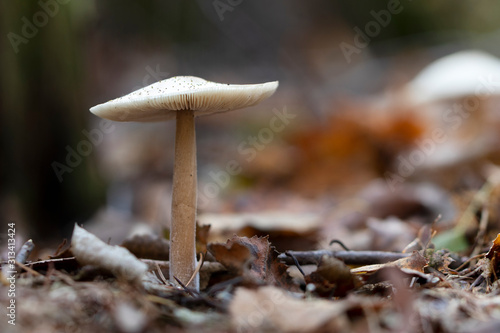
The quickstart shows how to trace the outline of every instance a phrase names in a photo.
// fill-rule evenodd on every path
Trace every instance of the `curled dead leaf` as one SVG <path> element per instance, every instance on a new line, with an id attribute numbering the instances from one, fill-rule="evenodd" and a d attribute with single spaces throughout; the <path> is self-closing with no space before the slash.
<path id="1" fill-rule="evenodd" d="M 493 242 L 492 246 L 490 248 L 485 257 L 490 260 L 491 264 L 490 266 L 491 266 L 497 277 L 500 276 L 500 233 L 499 233 Z"/>
<path id="2" fill-rule="evenodd" d="M 397 267 L 403 269 L 408 269 L 416 271 L 424 274 L 424 268 L 428 263 L 428 259 L 425 258 L 420 252 L 414 251 L 411 256 L 399 259 L 395 261 L 382 264 L 368 265 L 352 269 L 351 268 L 351 273 L 358 274 L 368 274 L 373 273 L 383 268 L 388 267 Z"/>
<path id="3" fill-rule="evenodd" d="M 208 249 L 215 259 L 227 268 L 232 273 L 236 275 L 241 275 L 249 281 L 257 283 L 264 283 L 291 288 L 291 280 L 287 272 L 287 266 L 277 260 L 278 254 L 269 242 L 267 237 L 257 237 L 255 236 L 251 238 L 241 237 L 235 235 L 224 244 L 219 243 L 209 244 Z"/>
<path id="4" fill-rule="evenodd" d="M 337 258 L 324 256 L 318 266 L 317 270 L 306 276 L 305 280 L 307 284 L 312 283 L 315 287 L 315 293 L 324 297 L 341 297 L 346 296 L 347 293 L 355 288 L 360 286 L 361 283 L 358 277 L 351 273 L 350 268 Z"/>

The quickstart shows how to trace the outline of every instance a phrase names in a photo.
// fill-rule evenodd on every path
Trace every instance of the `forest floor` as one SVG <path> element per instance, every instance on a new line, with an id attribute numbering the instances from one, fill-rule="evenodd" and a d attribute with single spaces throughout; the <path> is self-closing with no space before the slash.
<path id="1" fill-rule="evenodd" d="M 49 256 L 28 255 L 38 239 L 8 249 L 16 254 L 16 261 L 2 262 L 0 303 L 6 314 L 0 321 L 0 332 L 74 333 L 84 332 L 362 332 L 500 332 L 500 237 L 500 187 L 497 149 L 471 159 L 470 149 L 460 149 L 445 167 L 431 166 L 412 175 L 401 176 L 404 169 L 393 168 L 394 173 L 382 173 L 392 168 L 377 157 L 382 152 L 393 161 L 399 161 L 400 151 L 407 151 L 416 137 L 424 135 L 408 118 L 378 120 L 371 125 L 365 116 L 354 121 L 350 117 L 333 119 L 330 123 L 295 136 L 290 142 L 307 157 L 294 164 L 287 174 L 275 169 L 273 147 L 268 147 L 258 154 L 265 162 L 259 170 L 259 177 L 267 179 L 267 186 L 256 186 L 245 196 L 233 200 L 226 198 L 222 211 L 215 214 L 199 214 L 197 233 L 197 252 L 203 254 L 203 264 L 200 269 L 200 291 L 169 282 L 169 235 L 144 234 L 128 238 L 121 244 L 147 266 L 147 273 L 132 281 L 124 274 L 115 274 L 117 265 L 126 272 L 129 260 L 86 264 L 83 255 L 97 256 L 89 246 L 90 254 L 73 253 L 75 240 L 70 244 L 65 241 Z M 340 201 L 324 190 L 343 185 L 343 189 L 357 187 Z M 498 133 L 495 126 L 490 133 Z"/>

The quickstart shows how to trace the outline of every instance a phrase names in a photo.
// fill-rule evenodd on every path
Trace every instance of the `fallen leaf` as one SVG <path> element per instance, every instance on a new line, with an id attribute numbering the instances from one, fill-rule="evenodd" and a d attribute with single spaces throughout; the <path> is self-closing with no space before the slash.
<path id="1" fill-rule="evenodd" d="M 207 245 L 210 252 L 215 258 L 219 262 L 228 269 L 228 271 L 237 275 L 242 275 L 248 262 L 252 257 L 252 255 L 249 248 L 242 244 L 229 239 L 226 244 L 214 243 Z"/>
<path id="2" fill-rule="evenodd" d="M 207 252 L 207 246 L 208 242 L 209 232 L 211 228 L 211 225 L 202 225 L 200 226 L 197 222 L 196 231 L 196 252 L 198 253 L 202 252 L 203 253 Z"/>
<path id="3" fill-rule="evenodd" d="M 203 214 L 198 217 L 200 224 L 209 224 L 214 233 L 218 235 L 220 239 L 224 239 L 235 233 L 240 236 L 264 236 L 268 235 L 271 242 L 278 250 L 283 252 L 292 248 L 296 250 L 311 250 L 315 248 L 318 240 L 318 233 L 321 224 L 321 220 L 318 214 L 306 213 L 294 213 L 286 211 L 266 211 L 265 212 L 238 214 Z"/>
<path id="4" fill-rule="evenodd" d="M 140 283 L 147 270 L 147 265 L 139 260 L 125 248 L 117 246 L 112 246 L 107 244 L 92 234 L 75 224 L 71 242 L 71 250 L 78 262 L 82 265 L 92 265 L 109 271 L 116 276 L 132 282 Z"/>
<path id="5" fill-rule="evenodd" d="M 170 245 L 169 241 L 161 237 L 155 235 L 147 234 L 141 235 L 136 235 L 131 238 L 124 240 L 121 246 L 127 249 L 138 258 L 158 260 L 169 260 L 169 249 Z"/>
<path id="6" fill-rule="evenodd" d="M 428 266 L 433 268 L 443 273 L 449 273 L 450 271 L 449 266 L 456 261 L 450 256 L 450 252 L 443 249 L 439 250 L 429 249 L 426 252 L 426 256 L 429 260 Z"/>
<path id="7" fill-rule="evenodd" d="M 286 230 L 295 231 L 299 233 L 305 232 L 309 232 L 320 227 L 321 220 L 317 214 L 305 213 L 300 214 L 283 211 L 266 211 L 268 212 L 237 214 L 203 214 L 198 217 L 200 224 L 210 224 L 212 229 L 217 232 L 228 229 L 231 230 L 237 230 L 249 226 L 265 231 L 274 230 Z"/>
<path id="8" fill-rule="evenodd" d="M 247 332 L 335 332 L 350 332 L 350 326 L 346 311 L 351 305 L 347 302 L 334 302 L 318 299 L 306 300 L 294 297 L 289 293 L 281 289 L 270 286 L 264 286 L 255 290 L 243 288 L 238 288 L 229 306 L 229 311 L 233 324 L 238 331 Z"/>
<path id="9" fill-rule="evenodd" d="M 366 274 L 375 272 L 383 268 L 388 267 L 397 267 L 401 269 L 407 269 L 419 272 L 424 274 L 424 268 L 428 263 L 428 261 L 423 255 L 416 251 L 414 251 L 411 256 L 403 258 L 390 262 L 382 264 L 368 265 L 352 269 L 351 268 L 351 273 L 360 274 Z"/>
<path id="10" fill-rule="evenodd" d="M 317 270 L 306 276 L 305 280 L 307 284 L 312 283 L 315 287 L 315 293 L 324 297 L 344 297 L 350 291 L 359 286 L 361 283 L 358 277 L 352 274 L 349 267 L 345 265 L 342 261 L 336 258 L 324 256 L 318 266 Z"/>
<path id="11" fill-rule="evenodd" d="M 229 271 L 245 277 L 258 283 L 265 283 L 290 288 L 291 284 L 291 279 L 287 272 L 287 266 L 277 260 L 278 254 L 269 242 L 267 237 L 257 237 L 255 236 L 251 238 L 241 237 L 235 235 L 224 244 L 216 243 L 207 245 L 209 250 L 216 260 L 225 266 Z"/>
<path id="12" fill-rule="evenodd" d="M 289 182 L 293 189 L 309 195 L 315 195 L 334 188 L 351 187 L 359 187 L 364 182 L 382 175 L 392 168 L 392 163 L 400 153 L 412 147 L 414 143 L 424 132 L 423 124 L 419 114 L 405 109 L 385 110 L 378 110 L 374 112 L 363 105 L 345 105 L 336 111 L 336 115 L 330 117 L 316 126 L 295 134 L 287 140 L 297 149 L 297 160 L 295 169 Z M 350 175 L 357 174 L 355 181 Z"/>
<path id="13" fill-rule="evenodd" d="M 493 243 L 486 255 L 486 256 L 490 261 L 496 275 L 499 276 L 500 270 L 500 233 L 499 233 L 493 242 Z"/>
<path id="14" fill-rule="evenodd" d="M 491 260 L 500 256 L 500 232 L 495 239 L 494 238 L 493 243 L 486 255 L 487 258 Z"/>

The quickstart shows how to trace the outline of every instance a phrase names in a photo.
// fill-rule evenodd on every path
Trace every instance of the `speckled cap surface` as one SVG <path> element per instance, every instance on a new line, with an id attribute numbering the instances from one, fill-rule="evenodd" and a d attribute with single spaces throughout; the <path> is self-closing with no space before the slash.
<path id="1" fill-rule="evenodd" d="M 217 83 L 191 76 L 178 76 L 157 82 L 126 95 L 91 108 L 90 111 L 99 117 L 115 121 L 155 122 L 169 120 L 175 118 L 175 113 L 185 110 L 194 110 L 197 117 L 214 113 L 230 111 L 254 105 L 271 96 L 278 87 L 278 81 L 259 84 L 238 85 Z"/>

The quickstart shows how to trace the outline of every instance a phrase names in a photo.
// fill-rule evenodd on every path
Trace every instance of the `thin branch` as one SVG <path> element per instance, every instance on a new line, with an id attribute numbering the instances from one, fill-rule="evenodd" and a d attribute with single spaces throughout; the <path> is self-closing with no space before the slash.
<path id="1" fill-rule="evenodd" d="M 193 274 L 186 284 L 186 286 L 189 286 L 192 281 L 197 277 L 200 270 L 203 265 L 204 261 L 204 257 L 203 253 L 200 253 L 200 260 L 199 260 L 194 272 L 193 273 Z"/>
<path id="2" fill-rule="evenodd" d="M 158 274 L 160 278 L 165 285 L 168 285 L 168 281 L 165 277 L 158 263 L 155 263 L 155 265 L 157 269 Z"/>
<path id="3" fill-rule="evenodd" d="M 335 243 L 339 245 L 346 251 L 350 251 L 350 250 L 344 243 L 337 239 L 332 239 L 334 240 L 331 240 L 329 244 L 330 246 Z"/>
<path id="4" fill-rule="evenodd" d="M 481 211 L 481 216 L 479 224 L 479 226 L 476 238 L 476 243 L 474 248 L 470 256 L 473 257 L 479 254 L 482 250 L 482 248 L 484 244 L 484 236 L 486 232 L 488 224 L 489 217 L 489 213 L 488 208 L 484 206 Z"/>
<path id="5" fill-rule="evenodd" d="M 294 256 L 300 265 L 314 264 L 318 264 L 323 256 L 334 257 L 341 260 L 348 265 L 360 265 L 379 264 L 394 261 L 402 258 L 409 257 L 412 253 L 383 252 L 385 251 L 342 251 L 320 250 L 314 251 L 288 251 L 288 253 Z M 290 257 L 288 257 L 284 252 L 277 257 L 283 262 L 289 265 L 294 265 L 294 260 Z"/>
<path id="6" fill-rule="evenodd" d="M 290 252 L 285 252 L 285 255 L 293 260 L 294 264 L 302 275 L 303 275 L 304 278 L 306 275 L 302 269 L 299 263 L 293 254 L 288 253 Z"/>

